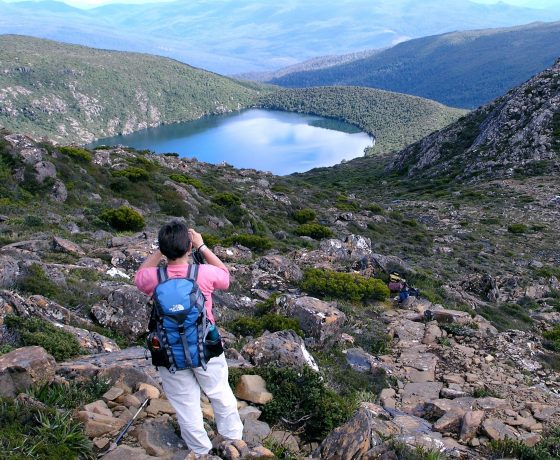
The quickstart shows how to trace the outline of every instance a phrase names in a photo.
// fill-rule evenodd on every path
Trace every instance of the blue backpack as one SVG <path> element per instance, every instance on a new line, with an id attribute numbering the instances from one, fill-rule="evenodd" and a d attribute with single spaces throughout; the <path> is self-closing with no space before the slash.
<path id="1" fill-rule="evenodd" d="M 207 318 L 205 303 L 205 298 L 196 282 L 199 265 L 189 265 L 186 278 L 169 278 L 166 267 L 158 267 L 158 284 L 154 290 L 152 298 L 152 306 L 147 343 L 154 365 L 165 367 L 172 373 L 179 370 L 201 367 L 206 370 L 208 360 L 224 352 L 217 328 Z"/>

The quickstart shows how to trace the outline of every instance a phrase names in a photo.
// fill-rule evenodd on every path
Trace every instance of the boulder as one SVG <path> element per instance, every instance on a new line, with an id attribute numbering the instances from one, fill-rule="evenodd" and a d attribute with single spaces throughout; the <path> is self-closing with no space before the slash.
<path id="1" fill-rule="evenodd" d="M 372 458 L 364 455 L 371 448 L 382 444 L 385 439 L 394 438 L 402 433 L 402 428 L 391 419 L 392 410 L 387 411 L 375 404 L 363 402 L 354 415 L 348 422 L 332 431 L 313 453 L 313 458 L 332 459 L 345 459 Z M 430 425 L 426 422 L 418 419 L 421 424 Z"/>
<path id="2" fill-rule="evenodd" d="M 443 383 L 439 382 L 426 382 L 422 383 L 409 383 L 405 385 L 402 394 L 402 410 L 406 413 L 419 416 L 423 415 L 425 411 L 424 407 L 427 402 L 438 399 L 440 392 L 443 387 Z"/>
<path id="3" fill-rule="evenodd" d="M 53 379 L 55 374 L 56 363 L 53 357 L 46 352 L 46 350 L 38 346 L 30 346 L 17 349 L 13 351 L 0 356 L 0 396 L 11 397 L 15 397 L 19 392 L 24 391 L 33 385 L 43 384 Z"/>
<path id="4" fill-rule="evenodd" d="M 20 273 L 19 265 L 16 259 L 8 255 L 4 254 L 0 254 L 0 288 L 12 288 L 15 284 L 18 277 Z"/>
<path id="5" fill-rule="evenodd" d="M 117 288 L 110 293 L 107 300 L 93 306 L 91 312 L 98 322 L 102 325 L 110 328 L 120 333 L 131 340 L 136 340 L 146 331 L 150 313 L 150 309 L 147 304 L 149 298 L 133 286 L 125 285 Z"/>
<path id="6" fill-rule="evenodd" d="M 102 415 L 104 415 L 110 417 L 113 415 L 111 411 L 108 407 L 105 401 L 101 400 L 98 400 L 84 406 L 84 410 L 88 412 L 96 413 Z"/>
<path id="7" fill-rule="evenodd" d="M 240 399 L 258 404 L 265 404 L 273 399 L 273 395 L 266 390 L 266 383 L 263 378 L 257 375 L 242 375 L 235 391 L 235 395 Z"/>
<path id="8" fill-rule="evenodd" d="M 301 329 L 308 335 L 314 338 L 319 344 L 323 344 L 338 335 L 341 327 L 346 321 L 346 315 L 331 304 L 309 296 L 297 297 L 283 295 L 277 301 L 278 309 L 286 316 L 294 318 L 299 321 Z"/>
<path id="9" fill-rule="evenodd" d="M 63 238 L 55 236 L 53 239 L 53 251 L 58 252 L 62 252 L 78 256 L 86 256 L 85 251 L 77 244 L 73 242 Z"/>
<path id="10" fill-rule="evenodd" d="M 128 460 L 132 459 L 137 460 L 159 460 L 159 457 L 155 457 L 147 454 L 146 451 L 140 448 L 135 448 L 125 445 L 120 445 L 115 449 L 103 456 L 103 460 Z"/>
<path id="11" fill-rule="evenodd" d="M 299 452 L 299 446 L 297 438 L 290 432 L 278 430 L 273 430 L 270 434 L 267 439 L 271 441 L 273 444 L 282 446 L 284 448 L 288 449 L 290 452 L 295 454 Z"/>
<path id="12" fill-rule="evenodd" d="M 149 404 L 146 409 L 147 413 L 154 416 L 160 413 L 173 415 L 177 412 L 175 410 L 169 401 L 164 399 L 151 399 Z"/>
<path id="13" fill-rule="evenodd" d="M 461 427 L 460 435 L 460 439 L 464 441 L 468 441 L 475 437 L 478 430 L 485 416 L 485 412 L 481 410 L 473 411 L 469 410 L 464 414 Z"/>
<path id="14" fill-rule="evenodd" d="M 259 445 L 270 435 L 271 431 L 270 427 L 267 423 L 252 419 L 248 419 L 244 421 L 243 432 L 243 440 L 252 445 Z"/>
<path id="15" fill-rule="evenodd" d="M 309 366 L 318 371 L 318 367 L 313 358 L 306 349 L 303 339 L 290 329 L 273 333 L 265 333 L 260 337 L 246 344 L 243 348 L 241 354 L 253 363 L 258 366 L 271 364 L 275 366 L 284 367 L 300 367 Z"/>
<path id="16" fill-rule="evenodd" d="M 394 329 L 395 335 L 397 335 L 399 339 L 399 343 L 404 347 L 408 345 L 421 343 L 424 337 L 425 333 L 425 324 L 420 322 L 413 321 L 408 319 L 403 319 L 396 325 Z"/>
<path id="17" fill-rule="evenodd" d="M 56 168 L 54 164 L 48 161 L 40 161 L 34 164 L 35 175 L 36 182 L 42 183 L 48 178 L 56 178 L 57 173 Z"/>
<path id="18" fill-rule="evenodd" d="M 236 246 L 229 247 L 215 246 L 212 251 L 222 260 L 229 262 L 237 262 L 251 260 L 253 259 L 253 255 L 251 250 L 241 245 L 234 245 Z"/>
<path id="19" fill-rule="evenodd" d="M 65 202 L 68 196 L 68 191 L 65 185 L 61 180 L 57 179 L 56 180 L 51 191 L 51 195 L 52 199 L 60 203 L 61 203 Z"/>
<path id="20" fill-rule="evenodd" d="M 253 406 L 247 406 L 238 410 L 239 415 L 242 421 L 244 421 L 248 419 L 251 419 L 258 420 L 262 413 L 263 412 Z"/>
<path id="21" fill-rule="evenodd" d="M 303 273 L 299 266 L 289 259 L 279 255 L 271 255 L 269 256 L 264 256 L 257 260 L 254 266 L 256 268 L 266 272 L 280 277 L 287 282 L 294 284 L 300 281 L 303 277 Z"/>
<path id="22" fill-rule="evenodd" d="M 425 328 L 425 332 L 422 341 L 422 343 L 427 345 L 432 344 L 436 342 L 438 338 L 442 337 L 442 331 L 438 326 L 437 322 L 434 321 L 427 324 Z"/>
<path id="23" fill-rule="evenodd" d="M 495 440 L 514 439 L 518 439 L 519 433 L 515 429 L 507 425 L 499 419 L 491 417 L 487 419 L 482 423 L 482 427 L 484 431 L 490 439 Z"/>
<path id="24" fill-rule="evenodd" d="M 178 437 L 173 426 L 168 418 L 159 418 L 146 421 L 139 427 L 134 430 L 134 435 L 143 449 L 150 455 L 158 457 L 171 454 L 174 451 L 184 448 L 184 443 L 182 439 Z"/>
<path id="25" fill-rule="evenodd" d="M 447 412 L 434 423 L 433 427 L 434 431 L 443 433 L 452 432 L 458 432 L 461 428 L 464 415 L 465 415 L 465 411 L 460 408 L 458 408 Z"/>

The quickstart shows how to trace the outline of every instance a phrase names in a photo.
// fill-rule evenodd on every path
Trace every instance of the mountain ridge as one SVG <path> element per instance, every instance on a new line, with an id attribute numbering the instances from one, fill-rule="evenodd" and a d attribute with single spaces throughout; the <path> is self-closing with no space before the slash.
<path id="1" fill-rule="evenodd" d="M 7 2 L 0 20 L 0 33 L 19 33 L 90 46 L 165 55 L 204 68 L 224 74 L 231 74 L 249 71 L 270 70 L 320 55 L 341 54 L 368 48 L 382 48 L 403 40 L 452 30 L 507 26 L 530 21 L 560 18 L 560 9 L 541 10 L 504 5 L 484 5 L 462 0 L 447 2 L 428 0 L 416 4 L 401 0 L 397 1 L 381 0 L 374 3 L 363 0 L 350 2 L 316 1 L 303 3 L 274 0 L 254 4 L 227 0 L 218 3 L 198 2 L 173 2 L 162 4 L 128 5 L 108 5 L 89 10 L 67 9 L 50 14 L 44 4 L 21 5 Z M 332 37 L 345 37 L 333 42 Z M 336 22 L 331 17 L 340 17 Z"/>
<path id="2" fill-rule="evenodd" d="M 411 40 L 401 43 L 367 58 L 324 69 L 289 74 L 268 82 L 290 87 L 334 85 L 353 85 L 374 87 L 427 97 L 454 107 L 474 108 L 495 98 L 552 64 L 558 56 L 557 44 L 560 40 L 560 22 L 534 23 L 516 27 L 454 32 Z"/>

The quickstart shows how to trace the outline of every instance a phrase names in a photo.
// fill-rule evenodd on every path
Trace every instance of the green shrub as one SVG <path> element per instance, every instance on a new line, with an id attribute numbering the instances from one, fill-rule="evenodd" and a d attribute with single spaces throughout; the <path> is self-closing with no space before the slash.
<path id="1" fill-rule="evenodd" d="M 560 352 L 560 325 L 556 325 L 553 329 L 543 332 L 543 336 L 545 340 L 545 346 L 550 349 Z"/>
<path id="2" fill-rule="evenodd" d="M 166 215 L 171 216 L 179 217 L 184 216 L 189 216 L 190 210 L 188 206 L 183 199 L 174 189 L 168 188 L 163 188 L 157 195 L 157 201 L 160 207 L 160 212 Z"/>
<path id="3" fill-rule="evenodd" d="M 528 229 L 527 225 L 518 223 L 514 224 L 512 224 L 508 226 L 508 230 L 510 233 L 517 234 L 522 234 L 527 233 Z"/>
<path id="4" fill-rule="evenodd" d="M 169 178 L 178 183 L 189 185 L 191 185 L 197 189 L 199 190 L 203 190 L 205 188 L 203 184 L 199 179 L 194 179 L 196 178 L 189 177 L 183 174 L 172 174 Z"/>
<path id="5" fill-rule="evenodd" d="M 319 240 L 319 239 L 331 237 L 333 234 L 330 228 L 324 226 L 317 223 L 306 223 L 308 224 L 303 224 L 296 228 L 295 233 L 300 236 L 308 236 L 315 239 Z"/>
<path id="6" fill-rule="evenodd" d="M 531 447 L 527 446 L 521 441 L 509 439 L 492 441 L 488 444 L 489 458 L 493 459 L 510 458 L 514 458 L 518 460 L 556 460 L 560 458 L 560 428 L 556 427 L 544 434 L 542 439 L 535 446 Z"/>
<path id="7" fill-rule="evenodd" d="M 113 177 L 124 177 L 128 179 L 132 182 L 138 182 L 145 181 L 149 179 L 149 173 L 144 169 L 137 167 L 128 167 L 121 170 L 116 170 L 111 173 Z"/>
<path id="8" fill-rule="evenodd" d="M 25 275 L 17 284 L 17 288 L 22 291 L 29 294 L 38 294 L 50 298 L 54 298 L 59 295 L 61 291 L 58 285 L 49 279 L 41 265 L 33 263 L 29 266 Z"/>
<path id="9" fill-rule="evenodd" d="M 291 329 L 299 335 L 303 337 L 303 333 L 298 320 L 292 318 L 288 318 L 274 313 L 268 313 L 259 317 L 241 317 L 230 322 L 227 329 L 236 335 L 247 336 L 252 336 L 256 337 L 261 335 L 265 331 L 274 332 Z"/>
<path id="10" fill-rule="evenodd" d="M 241 200 L 238 196 L 231 193 L 219 193 L 213 196 L 212 201 L 221 206 L 225 207 L 238 206 L 241 204 Z"/>
<path id="11" fill-rule="evenodd" d="M 82 382 L 78 382 L 72 381 L 68 384 L 52 383 L 48 383 L 41 386 L 34 386 L 26 392 L 39 401 L 47 405 L 61 409 L 73 409 L 100 399 L 103 394 L 110 388 L 109 384 L 100 380 L 96 377 Z"/>
<path id="12" fill-rule="evenodd" d="M 145 226 L 145 221 L 141 214 L 131 208 L 124 206 L 122 206 L 116 209 L 110 209 L 105 211 L 100 214 L 99 218 L 107 223 L 116 230 L 123 231 L 137 231 L 142 230 Z"/>
<path id="13" fill-rule="evenodd" d="M 69 156 L 74 159 L 84 162 L 91 162 L 93 157 L 92 153 L 85 149 L 78 147 L 68 146 L 58 147 L 59 152 Z"/>
<path id="14" fill-rule="evenodd" d="M 170 157 L 179 158 L 179 154 L 175 152 L 169 152 L 167 153 L 163 153 L 163 156 Z"/>
<path id="15" fill-rule="evenodd" d="M 27 346 L 37 345 L 42 347 L 58 361 L 62 361 L 79 355 L 82 351 L 79 343 L 73 335 L 55 326 L 48 322 L 38 318 L 25 318 L 13 315 L 7 315 L 5 319 L 5 323 L 7 327 L 18 332 L 24 345 Z"/>
<path id="16" fill-rule="evenodd" d="M 375 214 L 384 214 L 384 210 L 379 204 L 373 203 L 375 204 L 368 205 L 365 209 Z"/>
<path id="17" fill-rule="evenodd" d="M 42 227 L 44 224 L 43 220 L 38 216 L 30 215 L 26 215 L 24 219 L 24 225 L 28 226 L 29 227 Z"/>
<path id="18" fill-rule="evenodd" d="M 343 299 L 347 299 L 352 301 L 369 300 L 383 300 L 389 297 L 390 292 L 387 286 L 382 280 L 373 278 L 367 278 L 357 274 L 343 273 L 322 269 L 318 269 L 312 268 L 305 271 L 303 280 L 300 285 L 302 289 L 310 293 L 324 297 Z"/>
<path id="19" fill-rule="evenodd" d="M 251 234 L 240 234 L 231 236 L 223 240 L 223 244 L 228 245 L 239 244 L 253 250 L 258 251 L 263 251 L 272 248 L 272 241 L 268 238 L 257 235 Z"/>
<path id="20" fill-rule="evenodd" d="M 62 459 L 75 460 L 81 459 L 92 460 L 96 457 L 92 454 L 92 447 L 80 424 L 73 420 L 69 412 L 61 412 L 51 408 L 42 409 L 21 403 L 11 399 L 0 398 L 0 449 L 3 457 L 12 460 L 58 460 Z"/>
<path id="21" fill-rule="evenodd" d="M 262 419 L 271 425 L 284 424 L 291 430 L 301 429 L 302 437 L 307 440 L 316 440 L 324 438 L 334 428 L 346 422 L 353 413 L 356 407 L 356 403 L 354 399 L 342 397 L 325 386 L 324 380 L 320 374 L 307 367 L 303 369 L 264 367 L 264 368 L 242 369 L 230 369 L 230 384 L 234 389 L 241 375 L 253 373 L 260 375 L 267 382 L 267 388 L 273 395 L 273 400 L 262 407 Z"/>
<path id="22" fill-rule="evenodd" d="M 0 345 L 0 356 L 4 354 L 6 354 L 14 350 L 15 349 L 13 346 L 6 344 L 2 344 L 4 345 Z"/>
<path id="23" fill-rule="evenodd" d="M 534 273 L 535 277 L 550 278 L 555 277 L 560 279 L 560 267 L 552 266 L 545 266 L 534 270 Z"/>
<path id="24" fill-rule="evenodd" d="M 314 210 L 310 209 L 301 209 L 294 212 L 293 216 L 296 221 L 301 224 L 304 224 L 312 221 L 316 219 L 316 214 Z"/>
<path id="25" fill-rule="evenodd" d="M 206 245 L 210 248 L 212 248 L 217 245 L 220 244 L 220 238 L 214 235 L 208 234 L 202 234 L 203 240 Z"/>

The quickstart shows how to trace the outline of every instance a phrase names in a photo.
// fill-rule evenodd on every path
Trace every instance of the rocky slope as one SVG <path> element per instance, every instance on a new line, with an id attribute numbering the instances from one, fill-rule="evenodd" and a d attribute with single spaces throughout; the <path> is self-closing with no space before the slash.
<path id="1" fill-rule="evenodd" d="M 103 453 L 146 396 L 151 401 L 121 447 L 104 458 L 189 458 L 176 432 L 173 412 L 159 388 L 158 377 L 135 342 L 143 338 L 148 316 L 145 297 L 131 285 L 133 273 L 151 249 L 160 222 L 179 214 L 204 232 L 207 240 L 231 268 L 231 290 L 215 296 L 215 309 L 226 345 L 234 386 L 245 423 L 245 443 L 230 444 L 217 437 L 208 400 L 201 403 L 218 458 L 227 459 L 277 455 L 286 458 L 499 458 L 508 438 L 542 454 L 560 415 L 558 360 L 553 339 L 543 336 L 559 322 L 557 296 L 560 286 L 556 262 L 545 261 L 530 241 L 520 242 L 534 266 L 509 264 L 511 272 L 478 273 L 468 263 L 450 277 L 441 261 L 453 258 L 435 247 L 476 247 L 473 239 L 452 239 L 466 228 L 454 222 L 462 217 L 448 214 L 454 203 L 425 204 L 433 219 L 424 228 L 357 196 L 342 196 L 298 177 L 281 178 L 253 171 L 119 149 L 88 151 L 38 144 L 22 135 L 2 133 L 2 201 L 0 263 L 0 339 L 3 352 L 16 348 L 0 357 L 1 394 L 37 405 L 42 394 L 32 388 L 44 381 L 69 386 L 94 379 L 109 383 L 104 392 L 72 408 L 98 453 Z M 358 286 L 371 286 L 395 269 L 423 291 L 424 297 L 399 304 L 378 290 L 376 296 L 321 281 L 322 277 L 352 276 Z M 126 205 L 140 213 L 147 224 L 142 231 L 117 231 L 101 218 L 106 210 Z M 64 333 L 65 348 L 34 334 L 25 318 L 37 318 Z M 310 239 L 293 211 L 308 208 L 307 217 L 315 226 Z M 510 205 L 528 217 L 539 207 L 534 203 L 526 210 L 513 200 Z M 383 240 L 368 237 L 373 229 L 384 228 Z M 507 232 L 497 232 L 502 243 L 513 237 Z M 35 345 L 39 339 L 58 359 Z M 429 250 L 411 250 L 412 244 L 428 246 Z M 520 322 L 504 324 L 509 315 Z M 472 205 L 473 214 L 486 204 Z M 528 274 L 539 269 L 537 280 Z M 537 194 L 549 193 L 535 187 Z"/>
<path id="2" fill-rule="evenodd" d="M 409 146 L 399 153 L 388 169 L 407 173 L 408 177 L 422 177 L 435 178 L 450 177 L 460 180 L 476 181 L 491 178 L 511 178 L 517 174 L 523 176 L 554 174 L 558 171 L 560 146 L 560 60 L 555 65 L 499 98 L 464 117 L 456 123 Z"/>

